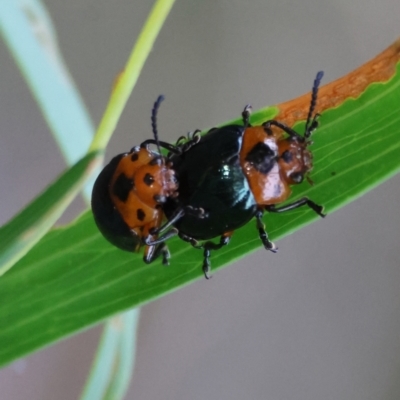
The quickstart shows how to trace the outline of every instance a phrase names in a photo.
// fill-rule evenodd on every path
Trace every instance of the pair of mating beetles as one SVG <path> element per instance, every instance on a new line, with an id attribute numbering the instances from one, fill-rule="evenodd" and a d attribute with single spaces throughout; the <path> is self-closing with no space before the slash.
<path id="1" fill-rule="evenodd" d="M 170 256 L 165 241 L 176 235 L 196 248 L 203 250 L 203 271 L 206 278 L 210 277 L 210 252 L 228 244 L 233 232 L 255 217 L 260 239 L 266 249 L 276 253 L 277 248 L 269 239 L 262 220 L 264 211 L 280 213 L 306 205 L 323 218 L 323 207 L 305 197 L 280 207 L 275 206 L 286 200 L 291 194 L 290 185 L 301 183 L 312 168 L 312 155 L 309 149 L 311 133 L 318 127 L 318 114 L 314 113 L 316 107 L 318 90 L 323 73 L 318 72 L 312 89 L 309 111 L 303 136 L 278 120 L 268 120 L 260 126 L 250 126 L 250 106 L 246 107 L 242 113 L 243 125 L 231 125 L 212 129 L 202 137 L 197 130 L 187 139 L 182 136 L 175 145 L 158 140 L 156 119 L 162 96 L 155 102 L 151 117 L 154 139 L 147 140 L 137 147 L 133 147 L 130 152 L 117 155 L 100 173 L 94 185 L 92 196 L 92 208 L 96 224 L 106 239 L 121 249 L 129 251 L 138 251 L 141 246 L 145 246 L 144 261 L 148 264 L 161 255 L 164 264 L 168 264 Z M 167 157 L 161 154 L 161 147 L 168 151 Z M 151 145 L 158 147 L 158 152 L 150 150 Z M 219 242 L 209 241 L 219 236 Z"/>

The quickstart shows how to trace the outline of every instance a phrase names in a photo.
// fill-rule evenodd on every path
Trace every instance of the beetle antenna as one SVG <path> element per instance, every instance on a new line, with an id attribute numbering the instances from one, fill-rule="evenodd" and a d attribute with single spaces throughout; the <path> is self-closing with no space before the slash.
<path id="1" fill-rule="evenodd" d="M 321 71 L 320 70 L 317 74 L 313 84 L 310 106 L 304 133 L 305 138 L 308 138 L 311 134 L 312 130 L 316 127 L 315 120 L 316 122 L 315 115 L 313 118 L 313 115 L 317 102 L 318 91 L 320 83 L 325 72 Z"/>
<path id="2" fill-rule="evenodd" d="M 161 102 L 166 98 L 162 95 L 160 95 L 155 102 L 152 110 L 151 117 L 151 122 L 153 135 L 156 142 L 157 147 L 160 157 L 161 155 L 161 150 L 160 146 L 159 141 L 157 126 L 157 115 Z"/>

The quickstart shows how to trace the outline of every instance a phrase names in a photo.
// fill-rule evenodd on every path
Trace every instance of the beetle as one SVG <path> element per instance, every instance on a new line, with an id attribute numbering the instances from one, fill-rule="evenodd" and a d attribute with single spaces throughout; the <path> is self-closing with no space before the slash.
<path id="1" fill-rule="evenodd" d="M 160 230 L 164 215 L 162 206 L 169 197 L 177 195 L 178 185 L 174 171 L 167 159 L 158 152 L 152 151 L 147 143 L 143 143 L 139 146 L 134 147 L 128 152 L 117 155 L 106 165 L 97 178 L 94 184 L 91 201 L 94 220 L 101 233 L 110 243 L 123 250 L 134 252 L 145 246 L 144 255 L 144 262 L 149 263 L 162 254 L 163 264 L 169 264 L 170 253 L 164 241 L 178 233 L 174 228 L 159 236 Z M 158 138 L 156 123 L 157 111 L 164 96 L 160 96 L 154 104 L 151 117 L 154 137 Z"/>
<path id="2" fill-rule="evenodd" d="M 318 88 L 323 75 L 322 71 L 317 74 L 313 85 L 309 110 L 303 136 L 278 120 L 269 120 L 258 126 L 251 126 L 249 119 L 251 107 L 247 105 L 242 114 L 243 125 L 231 125 L 212 129 L 203 136 L 195 135 L 187 142 L 185 151 L 178 151 L 172 146 L 165 146 L 170 149 L 169 159 L 173 165 L 175 175 L 179 183 L 179 194 L 168 198 L 163 205 L 163 210 L 171 226 L 177 227 L 179 237 L 196 248 L 203 250 L 203 271 L 206 278 L 210 278 L 211 265 L 210 260 L 211 251 L 219 249 L 228 244 L 234 231 L 247 223 L 255 217 L 260 239 L 265 249 L 276 252 L 278 248 L 269 239 L 262 219 L 264 211 L 279 213 L 307 206 L 320 216 L 324 218 L 323 207 L 306 197 L 282 206 L 276 206 L 290 197 L 292 185 L 301 183 L 308 175 L 312 168 L 312 154 L 308 147 L 311 143 L 310 136 L 317 127 L 319 114 L 314 114 L 317 103 Z M 215 243 L 209 240 L 219 236 L 219 242 Z M 177 148 L 184 146 L 178 141 Z"/>

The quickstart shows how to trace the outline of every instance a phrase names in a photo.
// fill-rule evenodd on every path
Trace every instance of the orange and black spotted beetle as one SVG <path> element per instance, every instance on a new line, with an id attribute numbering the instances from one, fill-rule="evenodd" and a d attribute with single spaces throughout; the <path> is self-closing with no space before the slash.
<path id="1" fill-rule="evenodd" d="M 291 193 L 290 185 L 301 183 L 312 168 L 312 155 L 309 149 L 311 133 L 318 127 L 318 114 L 313 115 L 317 101 L 318 89 L 323 73 L 319 71 L 314 82 L 309 111 L 304 134 L 302 135 L 277 120 L 268 120 L 260 126 L 250 126 L 250 106 L 246 107 L 242 114 L 243 125 L 231 125 L 212 129 L 186 151 L 179 154 L 171 154 L 170 157 L 179 186 L 179 196 L 168 198 L 163 208 L 168 219 L 179 231 L 179 236 L 204 252 L 203 270 L 207 279 L 210 275 L 210 252 L 227 244 L 234 230 L 242 226 L 255 217 L 260 239 L 266 249 L 274 252 L 278 249 L 268 238 L 262 219 L 264 211 L 278 213 L 288 211 L 306 205 L 323 218 L 323 208 L 306 197 L 280 207 L 275 206 L 288 199 Z M 208 240 L 220 236 L 219 244 Z M 197 241 L 206 240 L 201 244 Z"/>
<path id="2" fill-rule="evenodd" d="M 117 155 L 104 168 L 95 181 L 92 193 L 92 209 L 95 221 L 100 231 L 106 239 L 119 248 L 128 251 L 138 251 L 141 246 L 145 245 L 144 262 L 149 263 L 162 253 L 164 264 L 168 264 L 169 253 L 164 241 L 177 233 L 175 228 L 159 238 L 159 230 L 164 216 L 162 206 L 168 197 L 177 195 L 178 184 L 173 170 L 166 159 L 159 153 L 149 150 L 149 144 L 144 143 L 139 147 L 133 147 L 130 152 Z M 152 113 L 153 132 L 156 137 L 156 113 L 163 98 L 161 95 L 154 105 Z"/>

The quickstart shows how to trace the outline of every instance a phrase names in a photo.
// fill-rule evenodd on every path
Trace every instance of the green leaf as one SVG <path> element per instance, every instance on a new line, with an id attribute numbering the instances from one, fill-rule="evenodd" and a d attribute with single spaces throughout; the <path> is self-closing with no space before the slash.
<path id="1" fill-rule="evenodd" d="M 106 242 L 96 228 L 89 210 L 68 226 L 50 231 L 0 282 L 0 342 L 0 363 L 4 364 L 16 358 L 98 322 L 113 314 L 150 301 L 198 279 L 204 279 L 201 269 L 202 253 L 190 247 L 187 243 L 174 239 L 168 243 L 172 254 L 171 266 L 165 267 L 158 261 L 151 265 L 143 264 L 141 255 L 120 251 Z M 358 98 L 350 98 L 340 104 L 332 103 L 335 108 L 324 106 L 318 130 L 313 136 L 314 169 L 312 173 L 313 187 L 305 183 L 294 188 L 292 200 L 306 195 L 323 206 L 328 214 L 344 205 L 399 171 L 400 167 L 400 114 L 398 110 L 400 102 L 400 67 L 387 83 L 374 83 L 357 93 Z M 262 246 L 253 222 L 235 232 L 231 244 L 212 254 L 212 264 L 214 272 L 232 261 Z M 311 210 L 301 209 L 283 214 L 269 214 L 264 217 L 270 237 L 275 240 L 293 232 L 317 218 Z M 255 114 L 253 122 L 260 122 L 268 109 Z M 294 128 L 301 130 L 305 123 Z M 329 216 L 322 223 L 329 224 Z M 321 88 L 323 96 L 327 91 Z"/>
<path id="2" fill-rule="evenodd" d="M 87 179 L 93 172 L 94 168 L 98 167 L 102 160 L 101 153 L 93 151 L 68 170 L 39 196 L 26 208 L 0 229 L 0 275 L 4 274 L 8 270 L 39 241 L 54 224 L 62 214 L 67 206 L 82 188 Z"/>

